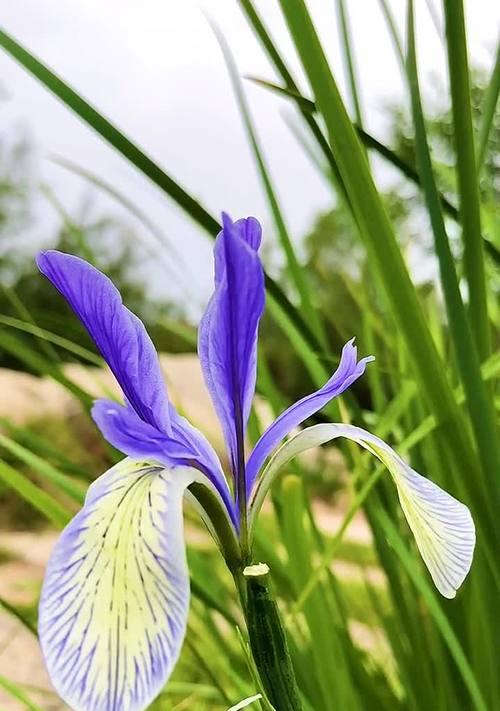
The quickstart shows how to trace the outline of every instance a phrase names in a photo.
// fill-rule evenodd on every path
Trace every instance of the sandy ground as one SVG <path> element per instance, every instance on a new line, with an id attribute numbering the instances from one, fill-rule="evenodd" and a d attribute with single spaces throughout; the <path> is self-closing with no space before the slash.
<path id="1" fill-rule="evenodd" d="M 0 610 L 0 674 L 11 681 L 29 685 L 29 698 L 40 705 L 44 711 L 59 711 L 67 708 L 51 691 L 50 683 L 45 671 L 38 643 L 34 635 L 10 615 Z M 30 605 L 35 600 L 46 562 L 54 541 L 54 534 L 0 532 L 0 550 L 11 552 L 16 558 L 0 566 L 0 596 L 15 605 Z M 27 707 L 21 702 L 15 700 L 0 687 L 0 710 L 5 711 L 22 711 Z"/>

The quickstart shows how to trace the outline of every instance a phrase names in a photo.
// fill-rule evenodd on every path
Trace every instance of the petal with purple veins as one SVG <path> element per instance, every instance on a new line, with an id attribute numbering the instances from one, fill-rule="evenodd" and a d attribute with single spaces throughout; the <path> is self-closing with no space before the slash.
<path id="1" fill-rule="evenodd" d="M 39 636 L 49 675 L 60 696 L 76 711 L 142 711 L 153 701 L 169 677 L 179 655 L 185 634 L 189 602 L 189 576 L 186 563 L 182 516 L 182 497 L 187 486 L 200 475 L 195 470 L 184 467 L 170 470 L 141 461 L 125 460 L 102 476 L 90 487 L 84 507 L 62 533 L 50 558 L 42 591 L 39 614 Z"/>

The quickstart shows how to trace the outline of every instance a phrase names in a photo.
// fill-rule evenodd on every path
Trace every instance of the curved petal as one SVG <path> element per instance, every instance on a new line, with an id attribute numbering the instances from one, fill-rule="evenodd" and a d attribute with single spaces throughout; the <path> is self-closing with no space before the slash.
<path id="1" fill-rule="evenodd" d="M 168 433 L 170 429 L 168 414 L 168 397 L 155 348 L 141 321 L 124 306 L 119 292 L 109 278 L 83 259 L 56 251 L 51 250 L 38 254 L 37 263 L 40 270 L 64 296 L 89 333 L 120 385 L 127 399 L 142 420 Z"/>
<path id="2" fill-rule="evenodd" d="M 84 507 L 62 533 L 50 558 L 42 591 L 39 613 L 39 632 L 42 649 L 51 679 L 60 696 L 76 711 L 141 711 L 147 707 L 163 687 L 174 667 L 184 639 L 189 603 L 189 576 L 186 563 L 182 516 L 182 497 L 186 487 L 197 478 L 197 471 L 185 467 L 170 470 L 140 461 L 124 460 L 102 476 L 90 487 Z"/>
<path id="3" fill-rule="evenodd" d="M 214 486 L 222 498 L 232 522 L 237 528 L 237 512 L 227 482 L 216 454 L 204 436 L 177 413 L 170 404 L 171 428 L 171 436 L 167 436 L 139 418 L 133 409 L 109 400 L 103 399 L 96 401 L 92 409 L 92 416 L 106 440 L 126 455 L 136 458 L 153 459 L 168 467 L 175 466 L 191 466 L 202 472 Z"/>
<path id="4" fill-rule="evenodd" d="M 323 407 L 334 398 L 341 394 L 357 379 L 364 373 L 366 364 L 374 359 L 371 355 L 357 362 L 357 349 L 352 338 L 343 348 L 339 366 L 331 377 L 323 387 L 317 391 L 304 397 L 282 413 L 269 427 L 258 440 L 251 454 L 247 464 L 247 490 L 249 495 L 264 462 L 284 437 L 300 424 Z"/>
<path id="5" fill-rule="evenodd" d="M 345 437 L 357 443 L 375 455 L 388 469 L 396 485 L 401 505 L 422 557 L 438 590 L 444 597 L 453 598 L 471 568 L 475 541 L 475 528 L 469 509 L 434 483 L 420 475 L 404 462 L 394 450 L 382 440 L 358 427 L 341 424 L 320 424 L 304 430 L 293 437 L 279 449 L 269 462 L 256 489 L 252 503 L 252 519 L 256 515 L 271 484 L 281 468 L 293 457 L 310 448 L 318 446 L 339 437 Z"/>
<path id="6" fill-rule="evenodd" d="M 261 232 L 259 223 L 253 217 L 233 223 L 227 215 L 223 215 L 223 229 L 217 238 L 215 248 L 215 290 L 199 326 L 198 351 L 205 381 L 221 423 L 234 473 L 238 468 L 238 463 L 243 457 L 242 447 L 244 433 L 255 388 L 257 335 L 259 322 L 264 307 L 265 297 L 263 269 L 257 251 L 260 244 Z"/>

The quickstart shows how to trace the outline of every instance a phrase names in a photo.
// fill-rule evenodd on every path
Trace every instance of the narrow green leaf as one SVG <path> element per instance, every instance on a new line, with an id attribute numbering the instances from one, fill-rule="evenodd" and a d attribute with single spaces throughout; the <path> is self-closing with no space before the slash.
<path id="1" fill-rule="evenodd" d="M 108 120 L 101 115 L 94 107 L 80 96 L 67 84 L 4 31 L 0 29 L 0 46 L 43 84 L 101 136 L 133 164 L 137 167 L 184 209 L 193 219 L 211 234 L 215 234 L 219 228 L 218 222 L 175 181 L 150 158 Z"/>
<path id="2" fill-rule="evenodd" d="M 40 189 L 42 193 L 53 208 L 58 216 L 61 220 L 64 228 L 74 245 L 75 250 L 84 258 L 88 261 L 94 262 L 94 253 L 87 241 L 85 232 L 80 226 L 75 223 L 50 186 L 42 183 Z"/>
<path id="3" fill-rule="evenodd" d="M 85 489 L 71 478 L 61 472 L 44 459 L 38 456 L 4 434 L 0 433 L 0 447 L 4 448 L 33 469 L 33 470 L 56 486 L 62 492 L 66 494 L 79 504 L 83 504 L 85 497 Z"/>
<path id="4" fill-rule="evenodd" d="M 148 215 L 126 196 L 119 191 L 112 185 L 95 174 L 70 160 L 55 155 L 52 159 L 54 163 L 76 175 L 77 175 L 107 194 L 128 211 L 139 221 L 144 225 L 154 238 L 158 245 L 168 253 L 179 269 L 185 268 L 183 261 L 176 249 L 169 239 L 166 238 L 165 234 L 151 219 Z M 176 274 L 169 261 L 164 260 L 171 274 Z M 163 258 L 163 250 L 156 253 L 159 258 Z"/>
<path id="5" fill-rule="evenodd" d="M 363 507 L 365 501 L 373 487 L 385 471 L 384 467 L 380 465 L 376 469 L 374 473 L 370 476 L 356 495 L 342 521 L 341 525 L 333 538 L 327 542 L 320 561 L 310 574 L 296 600 L 291 611 L 291 615 L 297 615 L 326 572 L 330 569 L 336 554 L 342 542 L 345 533 L 357 512 Z"/>
<path id="6" fill-rule="evenodd" d="M 371 134 L 357 125 L 354 125 L 358 137 L 365 147 L 373 150 L 404 175 L 409 180 L 416 185 L 421 187 L 421 181 L 417 170 L 412 165 L 402 158 L 393 150 L 379 141 Z M 307 98 L 296 92 L 269 81 L 252 76 L 247 79 L 265 88 L 269 89 L 281 95 L 294 100 L 297 104 L 305 107 L 305 109 L 311 113 L 317 113 L 317 108 L 315 102 Z M 440 193 L 440 199 L 444 209 L 449 217 L 456 221 L 459 221 L 459 212 L 456 206 L 452 204 L 446 196 Z"/>
<path id="7" fill-rule="evenodd" d="M 500 93 L 500 40 L 497 46 L 496 58 L 486 92 L 484 99 L 482 120 L 477 141 L 477 175 L 479 176 L 483 167 L 491 131 L 494 119 Z"/>
<path id="8" fill-rule="evenodd" d="M 13 288 L 2 286 L 5 295 L 23 321 L 30 324 L 36 328 L 36 324 L 34 319 L 24 303 L 17 295 Z M 47 357 L 56 361 L 60 360 L 56 351 L 52 346 L 52 345 L 42 338 L 40 340 L 40 344 Z"/>
<path id="9" fill-rule="evenodd" d="M 27 618 L 23 612 L 0 596 L 0 607 L 7 611 L 7 612 L 21 622 L 22 625 L 36 637 L 38 636 L 37 630 L 33 623 Z"/>
<path id="10" fill-rule="evenodd" d="M 0 480 L 8 487 L 13 489 L 22 497 L 42 513 L 58 528 L 62 528 L 68 523 L 71 518 L 71 514 L 58 502 L 50 495 L 32 482 L 23 474 L 19 472 L 9 465 L 4 461 L 0 459 Z"/>
<path id="11" fill-rule="evenodd" d="M 470 81 L 467 52 L 465 24 L 463 0 L 444 0 L 446 26 L 447 52 L 453 115 L 456 168 L 464 250 L 464 269 L 469 291 L 469 317 L 480 359 L 485 360 L 491 353 L 491 340 L 487 306 L 486 285 L 483 252 L 483 241 L 481 235 L 480 206 L 475 154 L 470 91 Z"/>
<path id="12" fill-rule="evenodd" d="M 195 327 L 183 323 L 173 318 L 165 317 L 161 317 L 157 324 L 159 326 L 169 333 L 182 338 L 191 349 L 196 350 L 197 348 L 197 331 Z"/>
<path id="13" fill-rule="evenodd" d="M 58 364 L 50 361 L 32 349 L 28 347 L 12 333 L 8 332 L 4 329 L 0 329 L 0 349 L 3 349 L 17 358 L 31 369 L 41 375 L 48 375 L 65 387 L 68 391 L 73 393 L 80 401 L 85 408 L 89 409 L 94 399 L 85 391 L 65 376 Z"/>
<path id="14" fill-rule="evenodd" d="M 262 44 L 276 70 L 283 80 L 286 88 L 290 91 L 300 95 L 298 86 L 276 48 L 275 44 L 253 4 L 252 0 L 239 0 L 239 4 Z M 299 104 L 299 108 L 305 121 L 318 144 L 323 151 L 328 162 L 333 175 L 340 189 L 344 192 L 342 182 L 335 159 L 328 146 L 327 142 L 319 125 L 311 115 L 307 108 Z"/>
<path id="15" fill-rule="evenodd" d="M 262 695 L 260 693 L 247 698 L 232 706 L 228 711 L 241 711 L 249 706 L 255 702 L 262 699 Z"/>
<path id="16" fill-rule="evenodd" d="M 91 351 L 70 340 L 49 331 L 38 326 L 31 321 L 24 321 L 8 316 L 0 314 L 0 324 L 32 334 L 42 341 L 56 345 L 96 366 L 103 367 L 103 359 Z"/>
<path id="17" fill-rule="evenodd" d="M 62 453 L 56 446 L 52 446 L 49 440 L 44 436 L 43 432 L 39 433 L 34 432 L 30 427 L 24 426 L 16 426 L 8 419 L 4 417 L 0 419 L 0 424 L 2 428 L 9 437 L 22 445 L 31 452 L 41 457 L 46 461 L 55 461 L 59 469 L 86 482 L 92 481 L 94 477 L 90 473 L 87 468 L 77 465 L 71 458 L 73 453 Z"/>
<path id="18" fill-rule="evenodd" d="M 394 17 L 387 0 L 379 0 L 379 3 L 393 44 L 400 68 L 404 76 L 405 71 L 404 68 L 405 62 L 403 48 Z"/>
<path id="19" fill-rule="evenodd" d="M 15 699 L 23 705 L 23 707 L 31 711 L 44 711 L 43 709 L 31 701 L 20 686 L 2 675 L 0 675 L 0 685 L 11 697 Z"/>
<path id="20" fill-rule="evenodd" d="M 359 92 L 359 82 L 357 78 L 355 59 L 352 45 L 348 14 L 345 2 L 345 0 L 336 0 L 337 13 L 340 29 L 340 36 L 343 50 L 342 54 L 346 67 L 350 94 L 356 120 L 359 126 L 362 127 L 364 123 Z"/>

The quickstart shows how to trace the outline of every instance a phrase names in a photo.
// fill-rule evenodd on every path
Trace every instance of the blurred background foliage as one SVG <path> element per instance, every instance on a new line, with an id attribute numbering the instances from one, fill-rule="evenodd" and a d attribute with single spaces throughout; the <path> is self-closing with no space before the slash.
<path id="1" fill-rule="evenodd" d="M 60 217 L 60 228 L 47 239 L 48 247 L 79 254 L 107 273 L 120 290 L 128 306 L 146 323 L 158 350 L 169 352 L 196 352 L 191 339 L 182 336 L 182 326 L 194 333 L 196 324 L 189 316 L 183 299 L 175 296 L 152 301 L 147 292 L 147 266 L 151 256 L 134 227 L 122 215 L 104 214 L 92 203 L 99 186 L 93 186 L 74 215 L 67 215 L 49 186 L 40 185 L 32 155 L 35 148 L 27 134 L 0 142 L 0 276 L 1 280 L 0 313 L 19 318 L 18 296 L 39 327 L 66 333 L 69 339 L 83 346 L 89 346 L 88 336 L 50 284 L 40 277 L 35 265 L 32 244 L 22 236 L 33 227 L 35 201 L 42 199 L 49 201 Z M 352 214 L 341 199 L 336 198 L 330 210 L 317 215 L 300 243 L 301 265 L 306 271 L 324 322 L 332 351 L 337 353 L 347 339 L 363 332 L 363 309 L 368 303 L 375 313 L 384 311 L 367 262 L 366 251 L 356 235 Z M 438 305 L 441 301 L 432 239 L 420 191 L 392 167 L 391 185 L 381 193 L 403 251 L 407 253 L 423 299 L 434 292 Z M 441 192 L 449 198 L 455 198 L 453 162 L 453 126 L 450 110 L 438 110 L 443 87 L 435 77 L 430 93 L 436 95 L 434 111 L 427 118 L 428 135 Z M 282 348 L 282 334 L 276 330 L 270 317 L 264 317 L 261 344 L 278 387 L 290 400 L 312 385 L 293 350 Z M 411 166 L 416 164 L 413 130 L 408 110 L 399 104 L 380 107 L 384 114 L 389 145 L 397 156 Z M 500 199 L 500 117 L 497 111 L 494 117 L 485 156 L 482 183 L 487 212 L 496 223 L 494 207 Z M 273 264 L 277 280 L 289 294 L 294 294 L 287 269 L 279 258 L 280 249 L 271 234 L 263 247 L 267 261 Z M 476 70 L 471 94 L 475 129 L 481 125 L 487 77 Z M 28 369 L 26 363 L 0 350 L 0 365 L 21 370 Z M 457 229 L 452 232 L 452 244 L 459 265 L 462 254 Z M 161 322 L 177 322 L 181 329 L 172 330 L 162 326 Z M 319 168 L 330 178 L 328 166 L 315 156 Z M 486 229 L 485 239 L 494 240 L 497 229 Z M 75 356 L 63 350 L 58 355 L 64 360 L 73 360 Z M 384 348 L 384 338 L 376 346 Z M 33 340 L 25 335 L 26 344 Z M 444 310 L 438 311 L 445 320 Z"/>

